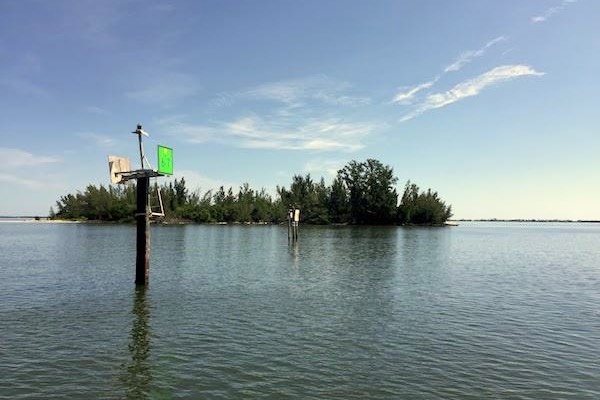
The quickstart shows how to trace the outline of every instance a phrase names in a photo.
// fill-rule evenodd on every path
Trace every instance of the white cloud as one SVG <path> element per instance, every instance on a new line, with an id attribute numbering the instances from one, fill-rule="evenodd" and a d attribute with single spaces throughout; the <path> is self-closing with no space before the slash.
<path id="1" fill-rule="evenodd" d="M 471 50 L 464 52 L 451 64 L 444 68 L 443 73 L 455 72 L 460 70 L 467 64 L 473 61 L 473 59 L 483 56 L 488 49 L 498 43 L 508 39 L 504 36 L 499 36 L 489 41 L 477 50 Z M 423 91 L 430 88 L 439 81 L 440 76 L 437 76 L 430 81 L 415 85 L 401 88 L 399 92 L 394 97 L 391 102 L 405 105 L 414 103 L 415 100 L 418 94 Z"/>
<path id="2" fill-rule="evenodd" d="M 202 125 L 171 121 L 163 124 L 164 128 L 163 131 L 170 135 L 179 137 L 190 143 L 194 143 L 196 144 L 208 142 L 216 142 L 220 141 L 219 132 L 215 127 Z"/>
<path id="3" fill-rule="evenodd" d="M 23 150 L 12 148 L 0 147 L 0 157 L 3 161 L 3 166 L 8 169 L 28 167 L 37 166 L 45 164 L 60 162 L 59 158 L 44 156 L 38 156 Z"/>
<path id="4" fill-rule="evenodd" d="M 186 186 L 188 188 L 192 191 L 200 190 L 202 195 L 209 190 L 215 190 L 222 186 L 226 189 L 230 187 L 236 188 L 238 185 L 222 180 L 214 179 L 201 174 L 195 171 L 191 170 L 175 170 L 176 174 L 171 179 L 178 179 L 185 178 Z"/>
<path id="5" fill-rule="evenodd" d="M 79 135 L 82 138 L 86 140 L 90 140 L 94 142 L 96 145 L 109 147 L 107 146 L 112 146 L 115 144 L 115 140 L 113 138 L 106 135 L 103 135 L 90 132 L 86 132 Z"/>
<path id="6" fill-rule="evenodd" d="M 531 23 L 541 23 L 546 21 L 553 15 L 557 13 L 569 5 L 576 2 L 576 0 L 563 0 L 559 5 L 549 8 L 541 14 L 531 18 Z"/>
<path id="7" fill-rule="evenodd" d="M 323 120 L 313 120 L 296 127 L 292 126 L 278 126 L 258 118 L 245 118 L 225 125 L 226 130 L 237 139 L 246 139 L 240 141 L 241 147 L 273 149 L 298 150 L 329 150 L 356 151 L 363 147 L 360 139 L 371 132 L 373 127 L 365 124 L 345 123 L 335 119 Z"/>
<path id="8" fill-rule="evenodd" d="M 407 104 L 412 103 L 417 93 L 425 89 L 431 88 L 436 81 L 440 78 L 436 77 L 434 80 L 427 82 L 411 87 L 407 87 L 401 88 L 400 92 L 398 92 L 392 101 L 392 103 Z"/>
<path id="9" fill-rule="evenodd" d="M 465 65 L 471 62 L 475 58 L 480 57 L 485 54 L 486 50 L 494 45 L 498 43 L 506 40 L 506 36 L 500 36 L 496 38 L 487 42 L 484 46 L 477 50 L 471 50 L 464 52 L 451 64 L 447 66 L 444 70 L 444 72 L 453 72 L 458 71 Z"/>
<path id="10" fill-rule="evenodd" d="M 364 147 L 362 139 L 374 130 L 375 124 L 346 122 L 336 119 L 311 119 L 297 125 L 290 121 L 280 120 L 263 119 L 257 116 L 250 116 L 227 122 L 218 123 L 211 126 L 178 123 L 165 127 L 167 132 L 178 136 L 191 143 L 216 142 L 236 147 L 262 149 L 287 150 L 309 150 L 330 151 L 335 150 L 351 152 L 356 151 Z"/>
<path id="11" fill-rule="evenodd" d="M 320 102 L 328 105 L 343 106 L 360 106 L 370 104 L 370 98 L 362 96 L 355 96 L 348 93 L 352 87 L 348 83 L 335 80 L 323 75 L 320 75 L 312 77 L 279 81 L 262 84 L 237 93 L 220 93 L 213 101 L 213 105 L 222 106 L 232 105 L 237 100 L 261 100 L 272 101 L 285 104 L 289 107 L 299 107 L 303 106 L 308 102 Z"/>
<path id="12" fill-rule="evenodd" d="M 370 104 L 370 98 L 353 95 L 350 84 L 335 80 L 323 75 L 266 83 L 235 93 L 220 93 L 216 99 L 211 102 L 213 106 L 225 106 L 240 102 L 249 103 L 248 108 L 255 106 L 261 109 L 260 114 L 248 113 L 243 117 L 201 125 L 182 123 L 165 123 L 170 131 L 186 138 L 187 142 L 200 143 L 209 141 L 237 147 L 260 149 L 289 150 L 344 151 L 352 152 L 364 147 L 362 139 L 374 130 L 375 124 L 350 121 L 339 114 L 344 112 L 342 108 Z"/>
<path id="13" fill-rule="evenodd" d="M 400 122 L 409 120 L 429 110 L 443 107 L 461 100 L 468 97 L 476 96 L 484 89 L 488 87 L 499 83 L 504 82 L 523 76 L 540 76 L 545 74 L 538 72 L 526 65 L 507 65 L 497 67 L 483 74 L 471 79 L 458 84 L 448 91 L 429 95 L 415 110 L 401 118 Z"/>
<path id="14" fill-rule="evenodd" d="M 5 183 L 14 184 L 26 187 L 30 189 L 44 189 L 57 188 L 61 187 L 60 185 L 46 181 L 42 181 L 25 178 L 12 174 L 0 173 L 0 181 Z"/>
<path id="15" fill-rule="evenodd" d="M 326 178 L 332 178 L 336 176 L 338 171 L 344 167 L 346 161 L 338 160 L 329 160 L 313 159 L 306 162 L 304 166 L 304 170 L 314 176 L 323 176 Z"/>

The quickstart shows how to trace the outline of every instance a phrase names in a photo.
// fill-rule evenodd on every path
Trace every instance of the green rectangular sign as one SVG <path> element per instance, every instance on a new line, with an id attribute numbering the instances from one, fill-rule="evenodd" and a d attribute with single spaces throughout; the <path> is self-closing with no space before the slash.
<path id="1" fill-rule="evenodd" d="M 162 145 L 158 145 L 158 172 L 162 174 L 171 175 L 173 174 L 173 149 Z"/>

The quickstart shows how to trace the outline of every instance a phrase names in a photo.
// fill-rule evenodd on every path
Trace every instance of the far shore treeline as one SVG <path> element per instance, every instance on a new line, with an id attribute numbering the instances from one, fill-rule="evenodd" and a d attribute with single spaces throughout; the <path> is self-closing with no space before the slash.
<path id="1" fill-rule="evenodd" d="M 166 221 L 189 221 L 201 223 L 279 223 L 285 221 L 287 208 L 292 205 L 301 209 L 301 222 L 312 224 L 405 225 L 443 225 L 452 215 L 451 208 L 432 190 L 421 191 L 418 186 L 408 181 L 400 198 L 394 187 L 398 180 L 394 175 L 392 168 L 372 158 L 363 162 L 351 161 L 339 171 L 331 185 L 327 186 L 323 178 L 317 182 L 309 175 L 295 175 L 289 188 L 277 186 L 275 199 L 264 190 L 254 190 L 246 183 L 237 189 L 220 187 L 217 191 L 210 190 L 204 193 L 188 190 L 184 177 L 160 186 Z M 84 191 L 62 196 L 56 203 L 56 210 L 51 207 L 50 218 L 76 220 L 125 222 L 134 220 L 136 188 L 133 184 L 115 186 L 89 185 Z"/>

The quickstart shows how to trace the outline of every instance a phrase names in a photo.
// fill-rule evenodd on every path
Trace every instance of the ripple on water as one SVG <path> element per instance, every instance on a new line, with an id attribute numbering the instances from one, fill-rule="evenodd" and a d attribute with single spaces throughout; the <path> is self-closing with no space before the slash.
<path id="1" fill-rule="evenodd" d="M 600 227 L 583 225 L 572 230 L 538 226 L 466 225 L 451 229 L 352 228 L 348 227 L 304 228 L 298 246 L 288 247 L 284 230 L 279 227 L 153 227 L 152 284 L 145 292 L 131 288 L 132 271 L 122 258 L 134 259 L 131 249 L 117 255 L 112 249 L 132 244 L 133 227 L 80 225 L 49 228 L 37 235 L 36 255 L 30 255 L 29 238 L 36 226 L 1 227 L 0 253 L 10 258 L 11 269 L 0 268 L 0 395 L 9 398 L 211 398 L 394 399 L 401 398 L 460 399 L 501 398 L 532 399 L 561 398 L 600 399 L 600 315 L 597 308 L 600 284 Z"/>

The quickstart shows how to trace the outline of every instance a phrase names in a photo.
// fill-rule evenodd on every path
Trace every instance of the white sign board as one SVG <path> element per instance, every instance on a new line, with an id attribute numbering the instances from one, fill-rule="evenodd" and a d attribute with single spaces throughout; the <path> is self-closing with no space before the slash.
<path id="1" fill-rule="evenodd" d="M 121 172 L 127 172 L 131 171 L 131 164 L 129 159 L 123 157 L 113 156 L 108 155 L 109 167 L 109 171 L 111 183 L 116 184 L 121 182 Z"/>

